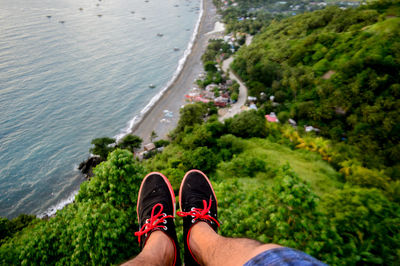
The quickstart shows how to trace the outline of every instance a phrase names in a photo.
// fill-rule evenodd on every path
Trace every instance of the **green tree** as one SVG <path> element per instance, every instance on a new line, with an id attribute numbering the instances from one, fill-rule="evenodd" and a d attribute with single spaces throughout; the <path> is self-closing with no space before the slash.
<path id="1" fill-rule="evenodd" d="M 150 139 L 152 143 L 158 136 L 157 133 L 153 130 L 151 133 Z"/>
<path id="2" fill-rule="evenodd" d="M 217 63 L 213 61 L 209 61 L 205 63 L 204 66 L 205 71 L 210 72 L 216 72 L 217 70 L 216 66 L 214 65 Z"/>
<path id="3" fill-rule="evenodd" d="M 184 154 L 183 158 L 183 162 L 186 167 L 186 170 L 194 169 L 198 169 L 206 173 L 210 173 L 215 171 L 217 169 L 215 169 L 218 163 L 218 159 L 214 152 L 210 149 L 206 147 L 200 147 L 193 150 L 186 151 Z"/>
<path id="4" fill-rule="evenodd" d="M 189 104 L 180 110 L 180 118 L 177 127 L 175 131 L 178 133 L 184 131 L 185 127 L 203 123 L 205 116 L 206 115 L 208 111 L 207 109 L 207 105 L 203 103 L 197 103 L 193 104 Z"/>
<path id="5" fill-rule="evenodd" d="M 90 151 L 91 153 L 99 156 L 102 160 L 106 160 L 107 156 L 110 152 L 114 150 L 114 149 L 115 148 L 110 145 L 115 143 L 115 139 L 106 137 L 101 137 L 103 138 L 96 138 L 91 141 L 91 144 L 95 146 L 90 149 Z"/>
<path id="6" fill-rule="evenodd" d="M 135 135 L 129 135 L 131 134 L 127 135 L 122 139 L 118 145 L 118 147 L 123 149 L 127 149 L 133 153 L 138 149 L 140 148 L 142 143 L 142 139 L 139 137 Z"/>
<path id="7" fill-rule="evenodd" d="M 226 120 L 225 123 L 228 132 L 236 136 L 245 138 L 258 137 L 266 137 L 266 132 L 265 119 L 261 116 L 254 110 L 243 112 L 237 115 L 232 118 Z"/>

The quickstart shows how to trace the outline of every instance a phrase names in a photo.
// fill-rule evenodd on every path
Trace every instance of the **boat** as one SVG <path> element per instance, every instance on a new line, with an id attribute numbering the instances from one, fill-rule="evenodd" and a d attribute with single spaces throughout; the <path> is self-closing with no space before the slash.
<path id="1" fill-rule="evenodd" d="M 48 15 L 47 18 L 49 19 L 53 16 L 50 15 Z"/>
<path id="2" fill-rule="evenodd" d="M 66 22 L 64 21 L 59 21 L 59 23 L 64 24 Z"/>
<path id="3" fill-rule="evenodd" d="M 79 8 L 80 11 L 83 11 L 83 8 Z"/>
<path id="4" fill-rule="evenodd" d="M 146 17 L 142 17 L 142 20 L 146 20 Z"/>
<path id="5" fill-rule="evenodd" d="M 135 14 L 135 11 L 131 11 L 131 14 Z"/>
<path id="6" fill-rule="evenodd" d="M 161 33 L 157 33 L 158 38 L 159 37 L 163 37 L 163 34 Z"/>
<path id="7" fill-rule="evenodd" d="M 100 14 L 96 15 L 100 18 L 102 17 L 102 14 Z"/>
<path id="8" fill-rule="evenodd" d="M 149 87 L 150 88 L 154 88 L 157 87 L 153 84 L 150 84 Z"/>
<path id="9" fill-rule="evenodd" d="M 179 51 L 180 49 L 176 47 L 175 46 L 174 51 Z"/>

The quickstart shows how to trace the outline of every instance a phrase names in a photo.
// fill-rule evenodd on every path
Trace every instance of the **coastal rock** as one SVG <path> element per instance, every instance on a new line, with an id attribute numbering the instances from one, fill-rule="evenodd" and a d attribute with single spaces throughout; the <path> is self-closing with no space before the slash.
<path id="1" fill-rule="evenodd" d="M 93 168 L 103 161 L 102 160 L 99 156 L 93 156 L 91 157 L 90 157 L 86 160 L 80 163 L 79 167 L 77 168 L 86 176 L 84 177 L 88 179 L 91 178 L 93 175 Z"/>

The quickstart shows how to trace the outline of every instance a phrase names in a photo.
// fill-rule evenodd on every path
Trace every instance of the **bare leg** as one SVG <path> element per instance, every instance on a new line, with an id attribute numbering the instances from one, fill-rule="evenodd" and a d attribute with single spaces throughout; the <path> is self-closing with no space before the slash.
<path id="1" fill-rule="evenodd" d="M 160 265 L 172 265 L 174 258 L 174 248 L 173 243 L 169 237 L 164 233 L 160 231 L 154 231 L 149 237 L 143 249 L 140 254 L 131 260 L 123 264 L 123 266 L 142 265 L 149 265 L 153 266 Z"/>
<path id="2" fill-rule="evenodd" d="M 242 265 L 255 256 L 264 251 L 271 249 L 280 247 L 279 245 L 271 244 L 263 244 L 254 240 L 243 238 L 228 238 L 218 235 L 209 225 L 204 222 L 199 222 L 192 227 L 189 238 L 189 243 L 192 253 L 201 264 L 206 265 Z"/>

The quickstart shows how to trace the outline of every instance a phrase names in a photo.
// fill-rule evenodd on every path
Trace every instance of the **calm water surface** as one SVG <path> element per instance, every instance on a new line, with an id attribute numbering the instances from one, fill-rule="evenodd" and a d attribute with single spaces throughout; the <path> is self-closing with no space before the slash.
<path id="1" fill-rule="evenodd" d="M 199 0 L 108 0 L 97 1 L 59 0 L 0 0 L 0 216 L 14 217 L 21 213 L 43 214 L 63 205 L 79 187 L 83 179 L 76 170 L 77 164 L 88 157 L 91 139 L 104 136 L 115 136 L 124 131 L 129 123 L 171 79 L 190 40 L 198 18 Z M 153 84 L 157 87 L 151 90 L 148 84 Z M 181 49 L 175 53 L 174 47 Z M 163 33 L 159 38 L 156 33 Z"/>

